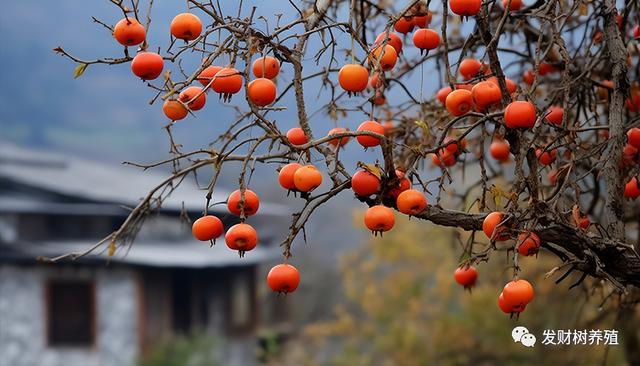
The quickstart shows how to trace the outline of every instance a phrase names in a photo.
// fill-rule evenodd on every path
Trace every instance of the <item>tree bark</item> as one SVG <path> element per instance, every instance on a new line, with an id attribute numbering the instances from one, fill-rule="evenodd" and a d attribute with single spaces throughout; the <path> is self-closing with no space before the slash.
<path id="1" fill-rule="evenodd" d="M 537 207 L 537 215 L 541 228 L 536 228 L 536 232 L 543 242 L 553 243 L 554 248 L 560 248 L 576 262 L 576 268 L 595 277 L 606 279 L 621 287 L 625 285 L 630 285 L 640 288 L 640 260 L 633 250 L 631 246 L 619 240 L 599 237 L 589 233 L 583 233 L 574 226 L 562 223 L 548 210 L 543 207 Z M 483 213 L 477 214 L 445 209 L 435 206 L 429 206 L 423 212 L 415 217 L 430 221 L 437 225 L 460 228 L 467 231 L 476 230 L 482 230 L 482 223 L 487 214 Z"/>

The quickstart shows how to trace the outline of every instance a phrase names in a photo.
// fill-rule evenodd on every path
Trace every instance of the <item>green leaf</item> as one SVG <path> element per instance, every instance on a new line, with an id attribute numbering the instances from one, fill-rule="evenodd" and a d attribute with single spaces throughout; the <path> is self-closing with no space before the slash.
<path id="1" fill-rule="evenodd" d="M 82 75 L 85 71 L 88 65 L 89 64 L 83 63 L 79 63 L 74 70 L 73 77 L 74 75 L 74 79 L 76 79 Z"/>

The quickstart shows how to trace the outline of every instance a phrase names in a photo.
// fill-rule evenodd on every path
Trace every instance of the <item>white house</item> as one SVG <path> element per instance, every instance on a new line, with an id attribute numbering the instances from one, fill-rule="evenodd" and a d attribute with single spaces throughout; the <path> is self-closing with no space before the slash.
<path id="1" fill-rule="evenodd" d="M 164 203 L 161 211 L 146 222 L 137 239 L 128 252 L 121 251 L 109 259 L 104 251 L 77 261 L 46 264 L 36 261 L 37 256 L 53 256 L 86 249 L 120 226 L 129 211 L 150 188 L 158 184 L 166 175 L 124 166 L 112 166 L 76 158 L 0 144 L 0 364 L 9 366 L 121 366 L 132 365 L 161 340 L 174 334 L 185 334 L 196 330 L 217 336 L 224 341 L 224 365 L 250 365 L 255 363 L 256 329 L 286 320 L 286 300 L 270 298 L 271 306 L 257 306 L 258 297 L 264 292 L 263 263 L 276 261 L 280 253 L 278 231 L 285 218 L 284 207 L 276 204 L 261 204 L 260 214 L 248 220 L 260 232 L 260 244 L 243 258 L 226 247 L 223 240 L 213 247 L 192 238 L 189 227 L 179 217 L 183 207 L 192 219 L 201 215 L 205 193 L 188 180 Z M 226 226 L 233 224 L 236 218 L 227 214 L 224 205 L 219 205 L 218 212 Z M 216 191 L 213 202 L 224 201 L 229 192 Z"/>

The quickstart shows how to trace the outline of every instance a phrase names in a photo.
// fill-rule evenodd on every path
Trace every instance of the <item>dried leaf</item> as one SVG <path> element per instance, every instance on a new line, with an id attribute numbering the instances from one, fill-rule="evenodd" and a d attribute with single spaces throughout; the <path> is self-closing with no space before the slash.
<path id="1" fill-rule="evenodd" d="M 259 52 L 260 52 L 260 42 L 258 38 L 256 37 L 251 37 L 250 40 L 249 44 L 248 49 L 250 55 L 253 55 Z"/>
<path id="2" fill-rule="evenodd" d="M 75 80 L 76 79 L 82 75 L 85 71 L 88 65 L 89 64 L 83 63 L 79 63 L 74 70 L 73 76 Z"/>
<path id="3" fill-rule="evenodd" d="M 111 241 L 108 248 L 108 256 L 111 257 L 115 254 L 116 249 L 116 245 L 115 241 Z"/>
<path id="4" fill-rule="evenodd" d="M 379 179 L 382 179 L 383 170 L 378 166 L 373 164 L 367 164 L 360 162 L 358 162 L 358 167 L 363 169 L 363 170 L 367 171 L 375 176 Z"/>
<path id="5" fill-rule="evenodd" d="M 489 191 L 492 196 L 497 207 L 500 207 L 502 204 L 502 197 L 506 196 L 504 191 L 500 188 L 494 185 L 492 185 Z"/>

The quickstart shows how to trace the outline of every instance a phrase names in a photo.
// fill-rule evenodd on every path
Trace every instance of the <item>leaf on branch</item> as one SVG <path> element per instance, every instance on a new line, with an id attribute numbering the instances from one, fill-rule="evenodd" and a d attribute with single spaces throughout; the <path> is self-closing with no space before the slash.
<path id="1" fill-rule="evenodd" d="M 108 248 L 108 256 L 111 257 L 115 254 L 116 249 L 116 245 L 115 241 L 111 241 Z"/>
<path id="2" fill-rule="evenodd" d="M 73 75 L 74 79 L 76 79 L 82 75 L 85 71 L 88 65 L 89 64 L 84 63 L 80 63 L 75 67 Z"/>
<path id="3" fill-rule="evenodd" d="M 429 124 L 422 120 L 416 120 L 414 123 L 422 129 L 425 136 L 429 136 L 430 132 L 430 128 Z"/>
<path id="4" fill-rule="evenodd" d="M 253 37 L 253 35 L 250 39 L 248 47 L 249 54 L 252 55 L 256 54 L 256 53 L 260 52 L 260 41 L 258 37 Z"/>
<path id="5" fill-rule="evenodd" d="M 328 106 L 328 114 L 331 119 L 331 120 L 336 121 L 338 120 L 338 112 L 337 105 L 332 100 Z"/>
<path id="6" fill-rule="evenodd" d="M 500 188 L 494 185 L 492 185 L 489 190 L 494 200 L 496 206 L 499 207 L 502 205 L 502 197 L 506 196 L 504 191 Z"/>
<path id="7" fill-rule="evenodd" d="M 358 167 L 372 174 L 378 178 L 378 179 L 382 179 L 383 170 L 377 165 L 371 164 L 367 164 L 360 162 L 357 163 Z"/>

